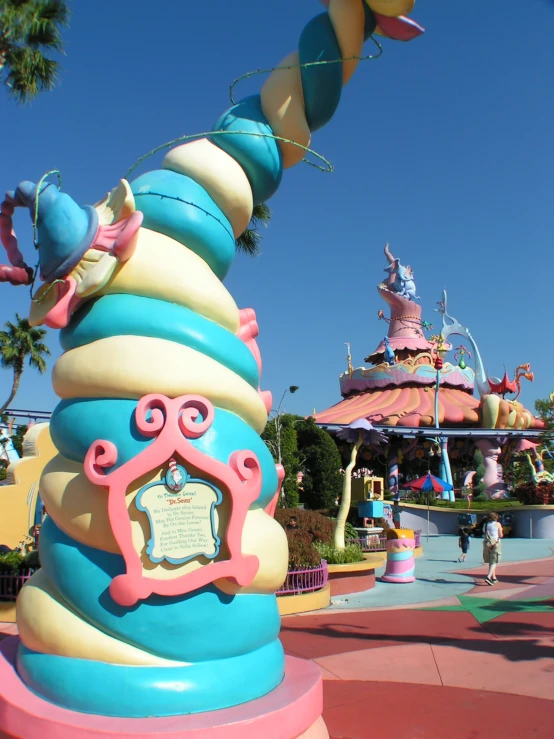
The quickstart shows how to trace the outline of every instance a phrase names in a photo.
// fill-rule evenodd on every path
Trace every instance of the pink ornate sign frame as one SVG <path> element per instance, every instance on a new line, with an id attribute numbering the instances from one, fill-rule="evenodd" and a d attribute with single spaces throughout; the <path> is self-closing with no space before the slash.
<path id="1" fill-rule="evenodd" d="M 241 553 L 241 538 L 246 515 L 250 505 L 260 496 L 262 477 L 259 461 L 253 452 L 245 450 L 233 452 L 227 464 L 214 459 L 195 448 L 188 440 L 200 438 L 213 424 L 215 410 L 210 401 L 200 395 L 185 395 L 174 399 L 158 394 L 152 394 L 141 398 L 136 409 L 136 422 L 140 433 L 147 437 L 156 437 L 155 441 L 135 457 L 111 472 L 105 472 L 106 468 L 113 467 L 117 460 L 117 449 L 111 441 L 96 440 L 88 450 L 84 463 L 85 474 L 91 482 L 108 490 L 108 512 L 110 524 L 126 565 L 126 573 L 115 577 L 110 584 L 110 594 L 117 603 L 124 606 L 131 606 L 153 594 L 175 596 L 188 593 L 222 578 L 231 578 L 244 587 L 251 583 L 260 567 L 258 557 Z M 126 502 L 126 495 L 131 483 L 146 474 L 166 464 L 175 455 L 217 484 L 230 496 L 231 510 L 226 536 L 229 559 L 211 563 L 179 577 L 163 580 L 145 576 L 140 555 L 133 544 L 131 522 Z"/>

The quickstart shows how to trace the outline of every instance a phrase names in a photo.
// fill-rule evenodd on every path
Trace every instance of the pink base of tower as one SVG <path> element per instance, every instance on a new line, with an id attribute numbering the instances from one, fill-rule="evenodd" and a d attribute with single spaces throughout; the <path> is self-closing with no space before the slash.
<path id="1" fill-rule="evenodd" d="M 416 580 L 415 576 L 404 577 L 398 576 L 390 576 L 384 575 L 380 578 L 383 582 L 398 583 L 410 583 Z"/>
<path id="2" fill-rule="evenodd" d="M 328 739 L 329 735 L 322 718 L 322 680 L 319 667 L 314 663 L 287 656 L 285 679 L 277 688 L 263 698 L 232 708 L 207 713 L 169 717 L 130 719 L 91 715 L 67 710 L 42 699 L 30 691 L 20 679 L 15 669 L 14 662 L 19 639 L 13 636 L 0 644 L 0 739 L 261 739 Z"/>

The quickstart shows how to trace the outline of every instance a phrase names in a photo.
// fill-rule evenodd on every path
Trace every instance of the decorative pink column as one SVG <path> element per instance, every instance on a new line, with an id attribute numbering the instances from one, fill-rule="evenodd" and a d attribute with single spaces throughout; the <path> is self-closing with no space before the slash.
<path id="1" fill-rule="evenodd" d="M 486 495 L 492 499 L 500 499 L 507 496 L 507 487 L 500 474 L 498 460 L 502 450 L 495 439 L 478 439 L 476 444 L 482 453 L 484 460 L 485 473 L 483 480 L 486 486 Z"/>
<path id="2" fill-rule="evenodd" d="M 386 571 L 382 578 L 383 582 L 398 583 L 407 583 L 415 581 L 415 561 L 414 556 L 415 542 L 415 538 L 413 530 L 405 529 L 390 529 L 387 533 L 387 558 Z"/>

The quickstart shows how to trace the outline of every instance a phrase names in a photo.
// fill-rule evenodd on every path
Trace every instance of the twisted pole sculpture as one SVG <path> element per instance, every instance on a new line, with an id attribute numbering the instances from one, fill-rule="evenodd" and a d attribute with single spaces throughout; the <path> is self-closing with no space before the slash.
<path id="1" fill-rule="evenodd" d="M 28 207 L 34 222 L 42 286 L 33 299 L 30 322 L 58 328 L 64 353 L 53 368 L 53 386 L 61 400 L 51 420 L 51 434 L 59 453 L 45 469 L 39 486 L 48 514 L 41 531 L 41 568 L 21 591 L 17 607 L 19 634 L 13 675 L 4 669 L 0 701 L 9 702 L 12 689 L 27 689 L 25 707 L 5 712 L 3 732 L 22 737 L 32 724 L 44 736 L 62 737 L 69 721 L 72 739 L 80 735 L 74 712 L 86 713 L 89 731 L 103 717 L 165 717 L 216 712 L 243 704 L 258 714 L 236 736 L 298 737 L 313 726 L 311 736 L 326 736 L 317 680 L 311 693 L 297 681 L 288 695 L 305 696 L 282 721 L 256 701 L 278 692 L 285 676 L 285 658 L 278 637 L 280 622 L 275 593 L 287 573 L 287 545 L 283 529 L 272 519 L 284 470 L 275 464 L 260 437 L 271 406 L 271 394 L 260 389 L 262 364 L 257 344 L 258 327 L 253 309 L 240 310 L 222 283 L 235 255 L 235 240 L 248 225 L 254 205 L 268 200 L 278 188 L 284 171 L 304 158 L 312 133 L 330 121 L 361 54 L 364 41 L 376 32 L 408 41 L 423 30 L 402 15 L 412 9 L 414 0 L 330 0 L 328 10 L 307 23 L 297 49 L 270 75 L 259 94 L 246 98 L 222 115 L 208 135 L 169 150 L 160 168 L 123 181 L 100 203 L 82 208 L 48 181 L 22 182 L 1 206 L 0 235 L 12 266 L 0 270 L 0 280 L 29 285 L 34 278 L 19 249 L 11 221 L 15 207 Z M 102 736 L 142 735 L 133 723 L 105 723 Z M 31 710 L 38 696 L 66 712 Z M 155 724 L 156 736 L 169 735 L 170 724 Z M 290 662 L 289 678 L 307 669 Z M 236 714 L 222 736 L 233 737 Z"/>

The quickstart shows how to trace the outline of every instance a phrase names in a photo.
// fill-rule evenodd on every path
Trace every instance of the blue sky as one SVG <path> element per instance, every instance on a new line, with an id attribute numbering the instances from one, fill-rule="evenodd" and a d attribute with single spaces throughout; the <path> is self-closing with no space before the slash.
<path id="1" fill-rule="evenodd" d="M 284 403 L 288 411 L 305 414 L 339 401 L 338 375 L 346 368 L 344 341 L 351 342 L 355 367 L 377 346 L 387 326 L 376 318 L 382 304 L 375 288 L 384 275 L 383 245 L 389 240 L 394 254 L 413 267 L 425 319 L 438 323 L 433 308 L 446 287 L 450 312 L 471 329 L 491 376 L 530 361 L 536 380 L 525 384 L 521 398 L 528 407 L 554 390 L 552 315 L 554 268 L 554 3 L 550 0 L 418 0 L 412 17 L 426 27 L 426 35 L 407 44 L 384 40 L 382 58 L 360 64 L 333 120 L 313 137 L 312 147 L 333 162 L 334 172 L 327 175 L 303 163 L 286 172 L 280 190 L 270 202 L 274 217 L 263 237 L 263 255 L 255 261 L 239 255 L 225 283 L 241 307 L 254 307 L 262 331 L 259 340 L 264 364 L 263 385 L 278 399 L 290 383 L 301 389 Z M 98 201 L 141 155 L 180 135 L 207 131 L 229 104 L 228 89 L 234 78 L 255 69 L 272 67 L 295 48 L 303 25 L 323 8 L 316 0 L 284 0 L 279 3 L 163 0 L 155 5 L 142 0 L 99 0 L 73 4 L 72 26 L 65 34 L 67 56 L 60 86 L 28 106 L 17 106 L 0 90 L 2 146 L 0 191 L 11 189 L 24 179 L 38 180 L 47 169 L 60 168 L 65 190 L 83 204 Z M 52 410 L 56 402 L 48 374 L 41 377 L 27 370 L 14 407 Z M 29 309 L 28 289 L 1 285 L 0 316 L 4 320 Z M 15 222 L 24 252 L 32 259 L 32 231 L 22 213 Z M 264 78 L 259 76 L 238 85 L 236 98 L 259 91 Z M 0 395 L 8 395 L 11 376 L 0 370 Z M 48 332 L 54 358 L 59 355 L 57 335 Z M 151 169 L 161 162 L 161 155 L 148 161 Z"/>

